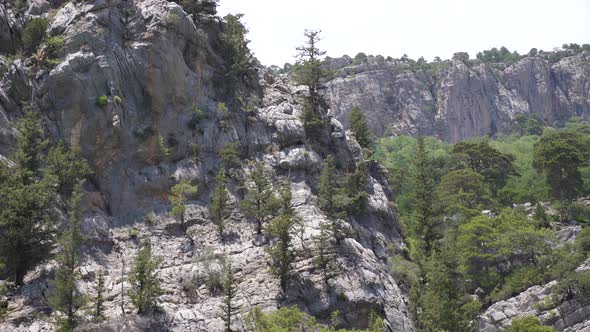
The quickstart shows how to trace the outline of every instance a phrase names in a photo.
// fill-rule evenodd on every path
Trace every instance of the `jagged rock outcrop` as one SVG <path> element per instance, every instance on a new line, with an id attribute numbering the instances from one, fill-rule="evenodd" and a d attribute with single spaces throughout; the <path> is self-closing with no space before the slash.
<path id="1" fill-rule="evenodd" d="M 586 51 L 562 59 L 554 64 L 542 56 L 528 56 L 512 65 L 506 67 L 483 63 L 468 65 L 458 60 L 452 61 L 448 68 L 429 73 L 422 70 L 411 70 L 397 63 L 375 63 L 357 66 L 339 64 L 336 78 L 326 83 L 324 93 L 338 119 L 344 124 L 348 124 L 348 114 L 353 107 L 358 106 L 366 113 L 371 128 L 378 137 L 387 134 L 433 135 L 450 142 L 456 142 L 466 138 L 488 135 L 509 131 L 515 115 L 537 114 L 549 125 L 556 125 L 573 116 L 588 116 L 590 112 L 590 53 Z"/>
<path id="2" fill-rule="evenodd" d="M 559 302 L 554 299 L 552 289 L 558 282 L 552 281 L 546 284 L 531 287 L 514 297 L 506 300 L 495 303 L 486 310 L 479 318 L 479 331 L 487 332 L 498 331 L 507 328 L 513 319 L 525 316 L 535 316 L 545 325 L 553 326 L 559 331 L 571 332 L 578 331 L 589 331 L 590 327 L 588 317 L 590 317 L 590 305 L 586 303 L 581 303 L 575 299 Z M 575 271 L 580 272 L 589 270 L 590 261 L 587 261 Z"/>
<path id="3" fill-rule="evenodd" d="M 407 298 L 389 272 L 386 260 L 392 250 L 400 250 L 402 243 L 386 175 L 379 165 L 369 163 L 367 213 L 341 221 L 350 234 L 338 249 L 337 262 L 339 273 L 326 284 L 313 264 L 312 239 L 326 219 L 317 205 L 317 175 L 327 149 L 336 156 L 342 170 L 352 169 L 362 158 L 362 150 L 334 118 L 328 129 L 329 144 L 320 149 L 310 143 L 300 120 L 305 89 L 292 85 L 287 79 L 271 77 L 262 68 L 244 97 L 259 96 L 262 103 L 251 113 L 232 107 L 226 112 L 217 107 L 224 97 L 217 85 L 219 71 L 224 65 L 220 52 L 221 21 L 212 15 L 189 16 L 178 4 L 164 0 L 98 0 L 38 6 L 39 15 L 46 15 L 49 8 L 55 11 L 47 32 L 65 39 L 58 64 L 48 68 L 40 62 L 2 59 L 0 63 L 0 154 L 8 156 L 13 147 L 14 135 L 10 122 L 19 118 L 26 102 L 42 113 L 51 139 L 55 141 L 63 140 L 77 148 L 89 162 L 94 172 L 85 188 L 83 230 L 87 237 L 80 288 L 91 295 L 96 271 L 106 270 L 106 322 L 81 327 L 81 331 L 167 329 L 175 331 L 219 331 L 222 326 L 219 311 L 222 297 L 206 282 L 220 272 L 220 257 L 225 256 L 232 260 L 239 283 L 238 301 L 242 310 L 235 322 L 235 329 L 243 328 L 245 314 L 255 305 L 267 310 L 286 305 L 295 305 L 327 322 L 332 311 L 338 309 L 343 326 L 366 327 L 368 313 L 373 309 L 384 316 L 391 331 L 414 331 L 406 304 Z M 255 235 L 255 225 L 241 215 L 237 202 L 243 197 L 242 180 L 250 173 L 253 160 L 263 161 L 275 184 L 290 179 L 295 209 L 304 222 L 295 245 L 305 255 L 296 262 L 297 279 L 288 290 L 286 299 L 280 298 L 278 280 L 269 274 L 269 258 L 266 252 L 270 239 Z M 49 262 L 27 276 L 25 286 L 11 293 L 6 320 L 0 324 L 0 331 L 52 330 L 54 319 L 44 299 L 51 291 L 49 280 L 53 273 L 53 262 Z M 127 277 L 134 256 L 144 240 L 150 240 L 155 254 L 163 259 L 159 277 L 165 294 L 158 299 L 162 312 L 149 321 L 133 316 L 134 310 L 125 294 L 128 288 Z M 230 170 L 228 186 L 232 210 L 226 243 L 222 244 L 210 219 L 208 206 L 220 160 L 217 152 L 229 143 L 235 143 L 242 161 Z M 169 214 L 167 196 L 171 186 L 179 179 L 188 179 L 199 186 L 198 192 L 191 196 L 186 214 L 186 232 Z M 200 147 L 198 157 L 193 154 L 195 143 Z M 107 98 L 107 104 L 97 102 L 103 96 Z"/>

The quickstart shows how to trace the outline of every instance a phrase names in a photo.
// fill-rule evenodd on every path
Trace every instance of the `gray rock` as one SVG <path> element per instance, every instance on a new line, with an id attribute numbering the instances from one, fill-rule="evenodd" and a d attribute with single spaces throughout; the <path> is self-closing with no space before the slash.
<path id="1" fill-rule="evenodd" d="M 343 254 L 338 256 L 339 274 L 326 285 L 313 263 L 313 241 L 326 217 L 318 207 L 316 176 L 322 161 L 320 148 L 308 144 L 300 117 L 306 88 L 293 85 L 287 77 L 265 78 L 264 70 L 239 89 L 242 98 L 257 96 L 262 100 L 255 111 L 248 114 L 232 107 L 224 115 L 216 109 L 223 96 L 216 82 L 219 69 L 223 67 L 219 38 L 222 26 L 216 18 L 196 19 L 187 15 L 178 4 L 164 0 L 98 1 L 83 3 L 68 3 L 59 9 L 49 26 L 49 33 L 63 36 L 65 42 L 59 64 L 47 71 L 19 63 L 0 63 L 0 99 L 0 154 L 8 155 L 13 146 L 11 122 L 21 114 L 18 102 L 24 98 L 32 99 L 43 114 L 50 139 L 64 141 L 80 150 L 94 171 L 83 200 L 83 230 L 88 238 L 79 288 L 92 297 L 94 278 L 99 269 L 107 271 L 105 313 L 109 321 L 81 326 L 80 331 L 160 330 L 185 331 L 218 331 L 222 326 L 218 311 L 223 298 L 203 282 L 219 271 L 221 256 L 231 258 L 238 280 L 238 298 L 243 310 L 235 320 L 235 330 L 243 328 L 247 312 L 257 305 L 268 312 L 284 305 L 295 305 L 327 322 L 326 314 L 338 308 L 344 323 L 353 327 L 365 327 L 368 312 L 372 309 L 382 313 L 392 331 L 415 331 L 407 307 L 407 296 L 390 274 L 386 260 L 391 247 L 402 247 L 398 221 L 390 202 L 386 173 L 369 164 L 369 212 L 340 222 L 351 234 L 344 242 Z M 251 167 L 246 159 L 263 161 L 274 186 L 289 178 L 293 189 L 293 206 L 303 221 L 302 231 L 294 234 L 296 248 L 307 254 L 295 263 L 297 279 L 290 285 L 286 300 L 281 300 L 278 281 L 269 271 L 270 260 L 266 249 L 272 240 L 255 234 L 255 224 L 242 215 L 238 202 L 245 192 L 241 185 Z M 162 258 L 159 276 L 164 293 L 158 300 L 163 314 L 148 320 L 133 315 L 135 310 L 124 293 L 129 287 L 128 275 L 135 255 L 145 240 L 151 241 L 154 255 Z M 52 315 L 44 322 L 34 313 L 47 309 L 42 296 L 54 267 L 50 262 L 46 267 L 27 276 L 28 285 L 10 300 L 9 319 L 0 324 L 0 330 L 23 331 L 30 329 L 47 329 L 56 318 Z M 227 242 L 222 244 L 210 217 L 208 205 L 215 185 L 214 178 L 221 164 L 219 150 L 229 143 L 236 143 L 242 161 L 227 173 L 231 213 L 227 223 Z M 336 118 L 332 119 L 330 128 L 324 135 L 343 169 L 351 169 L 362 157 L 361 149 Z M 189 197 L 183 228 L 178 220 L 169 216 L 170 206 L 168 199 L 170 187 L 183 178 L 199 186 L 198 192 Z M 194 108 L 202 109 L 207 116 L 194 122 Z M 193 144 L 200 146 L 200 156 L 193 155 Z M 107 105 L 98 105 L 97 100 L 106 96 Z"/>
<path id="2" fill-rule="evenodd" d="M 326 84 L 325 95 L 338 119 L 348 127 L 348 113 L 357 105 L 363 110 L 374 133 L 380 136 L 385 134 L 434 135 L 451 142 L 456 142 L 466 138 L 484 136 L 509 131 L 515 116 L 519 114 L 537 114 L 548 124 L 559 124 L 572 116 L 590 116 L 589 92 L 587 88 L 590 75 L 590 53 L 585 52 L 562 59 L 554 64 L 541 57 L 527 57 L 504 69 L 485 64 L 476 64 L 469 67 L 459 61 L 453 61 L 449 68 L 432 75 L 421 71 L 404 70 L 403 65 L 392 62 L 339 68 L 337 77 Z"/>

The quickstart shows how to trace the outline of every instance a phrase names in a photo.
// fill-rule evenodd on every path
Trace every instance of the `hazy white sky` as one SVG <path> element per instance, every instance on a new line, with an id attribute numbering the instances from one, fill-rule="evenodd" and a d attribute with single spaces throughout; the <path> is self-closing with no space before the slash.
<path id="1" fill-rule="evenodd" d="M 510 49 L 525 53 L 533 47 L 548 50 L 567 42 L 590 43 L 590 0 L 360 0 L 220 0 L 219 12 L 223 15 L 229 13 L 245 13 L 244 21 L 250 32 L 251 48 L 264 65 L 282 65 L 286 62 L 294 62 L 295 47 L 303 43 L 303 29 L 322 29 L 321 48 L 327 51 L 329 56 L 336 57 L 346 54 L 353 56 L 362 51 L 368 54 L 400 57 L 405 53 L 414 59 L 423 56 L 430 61 L 436 55 L 449 59 L 455 51 L 468 51 L 473 58 L 476 52 L 493 47 L 505 46 Z"/>

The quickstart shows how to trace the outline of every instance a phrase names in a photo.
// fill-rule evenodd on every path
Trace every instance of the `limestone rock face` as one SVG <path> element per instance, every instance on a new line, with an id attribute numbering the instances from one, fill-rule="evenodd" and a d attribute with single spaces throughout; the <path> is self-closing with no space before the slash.
<path id="1" fill-rule="evenodd" d="M 451 142 L 455 142 L 471 137 L 494 134 L 509 131 L 514 117 L 519 114 L 537 114 L 548 124 L 555 125 L 573 116 L 590 116 L 590 52 L 584 52 L 560 59 L 556 64 L 538 56 L 527 57 L 504 69 L 488 64 L 475 64 L 470 67 L 460 61 L 453 61 L 448 68 L 431 74 L 421 71 L 413 71 L 398 65 L 372 63 L 358 66 L 339 65 L 338 77 L 326 83 L 324 93 L 338 119 L 346 126 L 348 122 L 348 115 L 354 106 L 359 106 L 366 114 L 371 128 L 377 136 L 395 134 L 422 135 L 434 135 Z"/>
<path id="2" fill-rule="evenodd" d="M 314 265 L 314 238 L 327 219 L 318 206 L 318 171 L 328 153 L 334 154 L 341 170 L 352 170 L 362 158 L 362 150 L 336 119 L 331 119 L 324 135 L 326 146 L 311 145 L 300 119 L 306 89 L 294 85 L 285 77 L 272 77 L 262 67 L 240 91 L 241 97 L 261 100 L 255 110 L 245 111 L 230 104 L 226 112 L 218 105 L 226 99 L 216 84 L 224 67 L 220 47 L 221 22 L 217 17 L 203 13 L 196 18 L 186 14 L 178 4 L 165 0 L 106 0 L 67 2 L 34 0 L 29 15 L 46 15 L 52 10 L 48 33 L 65 39 L 57 65 L 43 66 L 39 59 L 11 60 L 0 57 L 0 160 L 14 149 L 14 132 L 10 122 L 19 119 L 26 102 L 43 115 L 50 140 L 62 140 L 79 149 L 93 169 L 92 179 L 87 184 L 83 202 L 86 242 L 80 289 L 92 296 L 94 279 L 99 270 L 106 271 L 106 323 L 82 326 L 81 331 L 125 330 L 221 331 L 219 308 L 223 297 L 210 283 L 220 271 L 220 257 L 231 259 L 239 282 L 238 302 L 242 309 L 234 324 L 237 331 L 244 326 L 245 314 L 256 305 L 268 310 L 292 304 L 328 323 L 332 311 L 339 310 L 342 326 L 366 327 L 368 313 L 373 309 L 384 317 L 391 331 L 415 331 L 406 305 L 407 297 L 389 272 L 386 257 L 403 246 L 385 171 L 372 162 L 368 167 L 367 212 L 340 221 L 350 234 L 338 248 L 336 275 L 325 284 Z M 243 216 L 238 205 L 244 194 L 243 181 L 252 170 L 252 161 L 262 161 L 274 186 L 291 180 L 294 208 L 303 221 L 301 231 L 294 235 L 296 248 L 304 254 L 295 264 L 296 277 L 284 298 L 279 295 L 279 282 L 269 271 L 270 258 L 265 250 L 272 239 L 255 234 L 255 224 Z M 27 285 L 11 297 L 7 318 L 0 326 L 0 331 L 51 331 L 55 318 L 43 298 L 52 291 L 53 261 L 26 276 Z M 163 313 L 148 320 L 138 317 L 126 294 L 132 259 L 144 240 L 150 240 L 155 254 L 163 259 L 159 275 L 164 294 L 158 300 Z M 210 218 L 208 206 L 221 160 L 217 152 L 234 142 L 240 161 L 227 172 L 231 211 L 227 240 L 222 243 Z M 188 201 L 184 227 L 169 215 L 168 191 L 180 178 L 192 181 L 200 188 Z M 4 47 L 4 32 L 0 29 L 0 47 Z"/>
<path id="3" fill-rule="evenodd" d="M 506 300 L 495 303 L 488 308 L 479 318 L 479 331 L 488 332 L 499 331 L 509 327 L 513 319 L 525 316 L 534 316 L 538 317 L 542 324 L 552 326 L 559 331 L 571 332 L 576 331 L 590 331 L 590 327 L 588 317 L 590 317 L 590 306 L 586 303 L 581 303 L 576 300 L 567 300 L 560 302 L 556 302 L 552 297 L 552 287 L 556 285 L 557 281 L 552 281 L 544 285 L 533 286 L 514 297 Z M 575 272 L 585 272 L 590 270 L 590 260 L 586 260 Z"/>

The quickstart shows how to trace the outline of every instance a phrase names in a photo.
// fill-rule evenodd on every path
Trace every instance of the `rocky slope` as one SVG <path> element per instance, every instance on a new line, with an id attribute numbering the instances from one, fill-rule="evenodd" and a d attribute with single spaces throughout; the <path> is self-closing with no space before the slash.
<path id="1" fill-rule="evenodd" d="M 534 286 L 521 293 L 514 297 L 504 301 L 497 302 L 490 307 L 480 316 L 479 323 L 479 330 L 486 332 L 498 331 L 507 328 L 514 318 L 526 316 L 537 316 L 544 325 L 552 326 L 559 331 L 571 332 L 578 331 L 590 331 L 590 305 L 583 304 L 575 300 L 568 300 L 557 304 L 552 298 L 552 287 L 556 285 L 557 281 L 552 281 L 544 285 Z M 590 270 L 590 261 L 587 261 L 576 271 L 581 272 Z"/>
<path id="2" fill-rule="evenodd" d="M 548 125 L 556 125 L 573 116 L 588 116 L 590 112 L 590 54 L 588 51 L 565 57 L 557 62 L 551 62 L 544 56 L 528 56 L 512 65 L 477 63 L 473 64 L 455 60 L 446 68 L 432 72 L 424 70 L 410 70 L 407 66 L 395 61 L 386 62 L 373 59 L 369 63 L 355 66 L 350 58 L 346 57 L 331 61 L 331 66 L 336 66 L 336 78 L 326 83 L 325 94 L 337 118 L 346 126 L 348 114 L 353 107 L 358 106 L 366 113 L 371 127 L 377 136 L 388 134 L 433 135 L 450 142 L 456 142 L 468 138 L 510 131 L 512 121 L 517 114 L 538 114 Z"/>
<path id="3" fill-rule="evenodd" d="M 12 50 L 12 39 L 20 33 L 25 22 L 36 16 L 49 17 L 48 34 L 65 39 L 57 65 L 49 69 L 41 64 L 42 51 L 27 59 L 11 56 L 0 56 L 0 157 L 9 155 L 14 143 L 14 131 L 10 122 L 19 119 L 24 104 L 29 103 L 42 114 L 51 140 L 63 140 L 80 150 L 95 172 L 85 187 L 83 228 L 87 237 L 80 287 L 91 295 L 96 272 L 103 269 L 107 274 L 107 323 L 81 328 L 88 331 L 129 330 L 217 331 L 223 328 L 219 313 L 222 296 L 209 290 L 203 280 L 219 271 L 221 255 L 231 259 L 240 283 L 238 299 L 242 311 L 233 328 L 242 329 L 247 311 L 256 305 L 268 310 L 285 305 L 297 305 L 306 311 L 328 321 L 332 311 L 338 309 L 343 326 L 365 327 L 368 311 L 374 309 L 384 316 L 391 331 L 414 331 L 406 306 L 406 296 L 388 272 L 387 256 L 402 246 L 386 176 L 377 164 L 370 165 L 367 190 L 370 195 L 367 214 L 342 221 L 352 235 L 342 242 L 337 259 L 340 273 L 326 285 L 312 264 L 311 239 L 326 220 L 317 203 L 317 175 L 325 153 L 308 144 L 299 116 L 305 90 L 260 71 L 244 89 L 244 97 L 257 96 L 262 101 L 253 114 L 233 108 L 224 113 L 217 109 L 223 97 L 216 83 L 217 71 L 225 65 L 220 55 L 219 36 L 223 26 L 217 17 L 209 15 L 189 16 L 178 4 L 164 0 L 102 0 L 77 2 L 32 0 L 25 14 L 15 15 L 9 5 L 0 5 L 3 11 L 0 33 L 0 51 L 6 55 Z M 243 195 L 241 182 L 251 170 L 253 160 L 263 161 L 275 182 L 289 179 L 293 190 L 293 202 L 304 223 L 303 232 L 297 236 L 296 247 L 306 254 L 296 263 L 298 279 L 289 289 L 286 299 L 280 298 L 278 281 L 269 274 L 268 239 L 254 235 L 254 224 L 241 215 L 236 203 Z M 54 267 L 51 261 L 27 276 L 25 286 L 10 295 L 8 316 L 0 325 L 0 331 L 25 331 L 52 330 L 53 318 L 45 301 Z M 159 300 L 163 313 L 150 321 L 136 317 L 128 298 L 120 296 L 128 288 L 127 275 L 135 253 L 146 238 L 151 241 L 155 254 L 163 259 L 160 274 L 164 294 Z M 231 239 L 223 246 L 218 239 L 207 208 L 220 160 L 216 152 L 231 142 L 236 143 L 242 161 L 230 171 L 229 189 L 232 203 Z M 179 179 L 188 179 L 199 186 L 198 193 L 191 197 L 186 215 L 188 231 L 196 241 L 193 247 L 176 220 L 170 217 L 167 196 L 171 186 Z M 351 169 L 362 157 L 360 148 L 334 118 L 328 136 L 331 152 L 336 155 L 342 169 Z M 108 103 L 102 107 L 96 103 L 100 96 L 108 97 Z M 169 151 L 169 156 L 161 156 L 161 140 Z M 192 155 L 195 143 L 202 150 L 198 157 Z M 195 117 L 197 107 L 205 112 L 205 117 Z"/>

